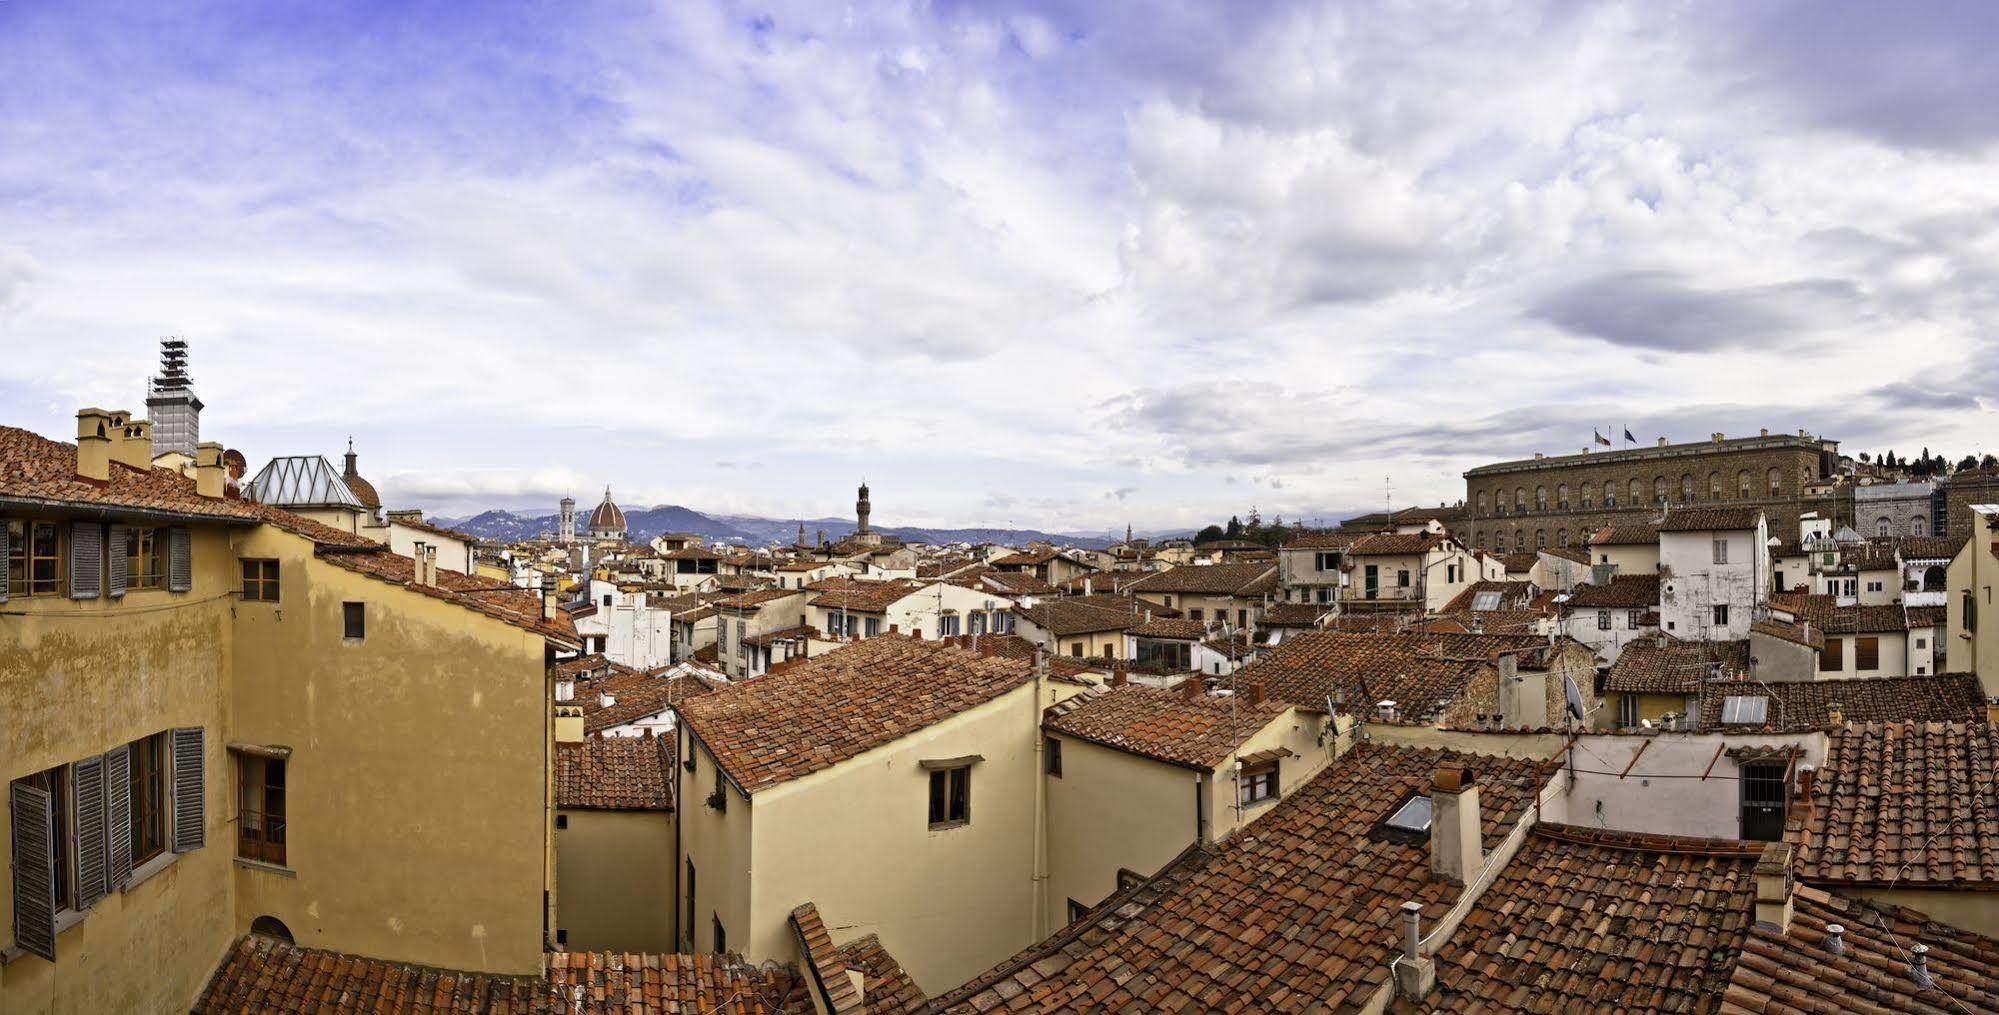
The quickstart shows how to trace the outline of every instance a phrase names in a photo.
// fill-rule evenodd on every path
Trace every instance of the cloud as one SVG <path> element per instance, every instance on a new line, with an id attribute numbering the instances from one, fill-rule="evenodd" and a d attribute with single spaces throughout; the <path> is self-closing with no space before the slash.
<path id="1" fill-rule="evenodd" d="M 1836 322 L 1850 322 L 1864 309 L 1856 284 L 1846 280 L 1814 279 L 1759 286 L 1701 289 L 1684 274 L 1646 270 L 1599 276 L 1554 291 L 1531 308 L 1533 315 L 1576 334 L 1599 338 L 1616 345 L 1668 352 L 1710 352 L 1734 347 L 1797 346 L 1812 340 L 1823 327 Z"/>

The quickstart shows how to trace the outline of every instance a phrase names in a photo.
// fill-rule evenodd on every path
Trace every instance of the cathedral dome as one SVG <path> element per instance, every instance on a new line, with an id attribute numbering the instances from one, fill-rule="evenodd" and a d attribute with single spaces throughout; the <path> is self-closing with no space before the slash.
<path id="1" fill-rule="evenodd" d="M 381 508 L 382 504 L 380 497 L 371 483 L 358 474 L 356 467 L 357 457 L 350 439 L 348 451 L 345 456 L 344 470 L 341 478 L 344 484 L 359 502 L 364 506 L 371 509 Z"/>
<path id="2" fill-rule="evenodd" d="M 590 513 L 587 526 L 591 533 L 608 532 L 624 533 L 627 528 L 626 519 L 621 509 L 612 501 L 610 490 L 607 486 L 603 501 Z"/>

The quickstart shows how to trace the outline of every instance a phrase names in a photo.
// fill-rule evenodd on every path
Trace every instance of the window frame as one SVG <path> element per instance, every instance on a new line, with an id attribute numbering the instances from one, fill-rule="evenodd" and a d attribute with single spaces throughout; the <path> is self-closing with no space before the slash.
<path id="1" fill-rule="evenodd" d="M 927 818 L 929 830 L 944 830 L 969 825 L 971 820 L 969 807 L 971 763 L 929 769 Z"/>
<path id="2" fill-rule="evenodd" d="M 1244 808 L 1274 800 L 1279 796 L 1279 761 L 1274 760 L 1240 768 L 1237 777 L 1238 805 Z"/>
<path id="3" fill-rule="evenodd" d="M 238 559 L 242 576 L 241 599 L 248 602 L 280 603 L 280 588 L 279 584 L 280 564 L 276 558 L 261 558 L 243 557 Z M 252 568 L 257 572 L 253 577 Z"/>
<path id="4" fill-rule="evenodd" d="M 127 568 L 126 591 L 160 590 L 166 587 L 165 554 L 161 553 L 162 544 L 167 541 L 167 529 L 159 527 L 125 526 Z"/>
<path id="5" fill-rule="evenodd" d="M 1063 776 L 1063 767 L 1062 744 L 1060 738 L 1052 735 L 1044 735 L 1044 771 L 1048 776 L 1059 778 Z"/>
<path id="6" fill-rule="evenodd" d="M 1880 639 L 1878 635 L 1854 636 L 1854 667 L 1857 672 L 1871 672 L 1880 670 Z"/>
<path id="7" fill-rule="evenodd" d="M 172 801 L 169 779 L 171 751 L 169 731 L 162 731 L 132 742 L 129 746 L 128 797 L 130 847 L 133 868 L 168 852 L 170 845 L 169 829 Z M 150 830 L 156 841 L 145 839 L 149 810 L 153 826 Z M 145 793 L 150 789 L 154 797 L 149 808 Z"/>
<path id="8" fill-rule="evenodd" d="M 366 637 L 366 618 L 365 601 L 343 601 L 342 606 L 343 630 L 343 639 L 349 641 L 364 641 Z"/>
<path id="9" fill-rule="evenodd" d="M 58 522 L 33 519 L 22 519 L 23 529 L 20 541 L 22 558 L 21 579 L 17 584 L 11 578 L 12 568 L 10 559 L 10 588 L 22 590 L 21 594 L 31 598 L 59 598 L 63 596 L 68 573 L 68 526 Z M 44 532 L 51 534 L 53 545 L 52 556 L 35 552 L 34 543 L 36 536 Z M 50 577 L 35 578 L 36 564 L 47 562 Z"/>
<path id="10" fill-rule="evenodd" d="M 237 858 L 279 866 L 288 865 L 288 759 L 274 758 L 259 754 L 237 753 L 236 758 L 238 788 L 237 799 L 238 813 Z M 274 770 L 278 777 L 274 785 L 271 779 Z"/>

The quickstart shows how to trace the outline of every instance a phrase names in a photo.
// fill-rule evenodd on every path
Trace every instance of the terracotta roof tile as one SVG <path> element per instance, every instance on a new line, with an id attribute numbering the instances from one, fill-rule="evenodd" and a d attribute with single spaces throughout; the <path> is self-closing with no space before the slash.
<path id="1" fill-rule="evenodd" d="M 1587 584 L 1579 585 L 1570 594 L 1564 606 L 1569 609 L 1608 609 L 1657 607 L 1660 602 L 1660 577 L 1656 574 L 1644 575 L 1613 575 L 1611 581 L 1601 585 Z"/>
<path id="2" fill-rule="evenodd" d="M 1494 605 L 1478 612 L 1520 609 L 1527 607 L 1534 594 L 1534 587 L 1531 582 L 1523 580 L 1508 580 L 1496 581 L 1482 580 L 1470 584 L 1456 595 L 1440 612 L 1454 613 L 1471 611 L 1482 593 L 1499 593 Z"/>
<path id="3" fill-rule="evenodd" d="M 1613 524 L 1599 529 L 1589 537 L 1589 544 L 1593 546 L 1636 545 L 1657 545 L 1659 528 L 1656 524 Z"/>
<path id="4" fill-rule="evenodd" d="M 809 601 L 810 606 L 864 612 L 883 612 L 891 605 L 925 587 L 923 583 L 905 580 L 880 580 L 846 579 L 834 587 L 821 592 Z M 815 588 L 822 583 L 813 583 Z"/>
<path id="5" fill-rule="evenodd" d="M 1604 686 L 1605 691 L 1625 693 L 1685 694 L 1697 691 L 1704 680 L 1747 671 L 1749 661 L 1748 641 L 1704 642 L 1675 639 L 1662 632 L 1635 640 L 1626 645 L 1606 676 Z"/>
<path id="6" fill-rule="evenodd" d="M 1086 597 L 1072 596 L 1043 599 L 1031 606 L 1015 605 L 1013 612 L 1058 636 L 1085 633 L 1126 630 L 1147 622 L 1147 612 L 1158 618 L 1168 612 L 1157 606 L 1121 597 L 1096 596 Z"/>
<path id="7" fill-rule="evenodd" d="M 629 810 L 671 810 L 672 749 L 664 737 L 597 737 L 555 744 L 554 771 L 556 806 L 563 808 Z"/>
<path id="8" fill-rule="evenodd" d="M 1266 561 L 1176 567 L 1151 573 L 1125 586 L 1133 593 L 1184 593 L 1214 595 L 1254 595 L 1266 590 L 1276 574 L 1276 564 Z"/>
<path id="9" fill-rule="evenodd" d="M 321 544 L 316 552 L 319 559 L 356 573 L 454 603 L 568 646 L 579 643 L 570 613 L 557 609 L 551 619 L 542 617 L 542 594 L 491 579 L 438 568 L 436 585 L 415 584 L 415 562 L 378 544 L 359 550 L 346 546 Z"/>
<path id="10" fill-rule="evenodd" d="M 861 972 L 863 976 L 863 1011 L 869 1015 L 912 1015 L 927 1011 L 927 999 L 922 991 L 881 943 L 875 934 L 868 934 L 837 948 L 839 956 L 849 969 Z"/>
<path id="11" fill-rule="evenodd" d="M 100 484 L 76 476 L 76 445 L 47 439 L 24 429 L 0 426 L 0 498 L 54 504 L 73 503 L 157 511 L 188 517 L 232 521 L 251 520 L 255 514 L 255 504 L 234 498 L 205 498 L 196 494 L 194 481 L 173 470 L 150 468 L 138 469 L 112 462 L 108 480 Z"/>
<path id="12" fill-rule="evenodd" d="M 1246 696 L 1187 695 L 1179 691 L 1132 684 L 1095 694 L 1079 696 L 1055 707 L 1043 724 L 1045 729 L 1145 757 L 1198 770 L 1210 770 L 1226 762 L 1239 744 L 1287 712 L 1290 706 L 1269 701 L 1253 705 Z"/>
<path id="13" fill-rule="evenodd" d="M 1726 682 L 1709 685 L 1703 701 L 1703 728 L 1720 728 L 1726 698 L 1737 697 L 1767 698 L 1765 729 L 1784 732 L 1838 729 L 1843 723 L 1914 722 L 1975 722 L 1984 719 L 1984 697 L 1978 678 L 1972 674 L 1946 674 L 1942 675 L 1779 682 Z"/>
<path id="14" fill-rule="evenodd" d="M 1762 515 L 1761 509 L 1756 507 L 1733 507 L 1713 506 L 1709 507 L 1675 508 L 1670 510 L 1658 527 L 1658 532 L 1728 531 L 1753 529 Z"/>
<path id="15" fill-rule="evenodd" d="M 738 787 L 748 794 L 826 768 L 1000 696 L 1032 679 L 1032 663 L 969 652 L 952 646 L 895 635 L 882 634 L 750 681 L 732 684 L 686 702 L 679 708 L 684 722 L 714 756 Z"/>
<path id="16" fill-rule="evenodd" d="M 1793 899 L 1794 913 L 1788 934 L 1754 926 L 1745 939 L 1720 1010 L 1726 1015 L 1843 1012 L 1943 1015 L 1999 1011 L 1999 941 L 1937 923 L 1916 910 L 1832 895 L 1808 886 L 1798 886 Z M 1911 952 L 1917 944 L 1925 946 L 1930 985 L 1919 984 L 1911 973 Z M 1842 926 L 1840 955 L 1827 948 L 1828 925 Z"/>
<path id="17" fill-rule="evenodd" d="M 1971 887 L 1999 887 L 1999 728 L 1989 724 L 1891 722 L 1851 724 L 1830 735 L 1825 759 L 1815 778 L 1809 838 L 1798 865 L 1800 878 L 1832 884 Z"/>
<path id="18" fill-rule="evenodd" d="M 709 693 L 724 682 L 686 672 L 666 677 L 627 669 L 621 674 L 576 685 L 574 703 L 582 708 L 586 734 L 594 734 L 638 721 L 673 708 L 688 699 Z M 612 697 L 611 705 L 602 704 L 605 693 Z"/>
<path id="19" fill-rule="evenodd" d="M 1405 555 L 1426 553 L 1453 541 L 1449 534 L 1428 532 L 1414 533 L 1393 533 L 1386 532 L 1369 535 L 1355 542 L 1348 549 L 1348 556 L 1391 555 Z"/>
<path id="20" fill-rule="evenodd" d="M 1237 674 L 1238 687 L 1262 681 L 1272 699 L 1323 712 L 1329 696 L 1338 708 L 1370 715 L 1379 701 L 1394 700 L 1403 716 L 1421 717 L 1455 699 L 1481 667 L 1507 649 L 1530 650 L 1547 647 L 1547 638 L 1529 635 L 1426 633 L 1410 632 L 1373 634 L 1326 630 L 1291 637 L 1261 653 L 1257 661 Z"/>

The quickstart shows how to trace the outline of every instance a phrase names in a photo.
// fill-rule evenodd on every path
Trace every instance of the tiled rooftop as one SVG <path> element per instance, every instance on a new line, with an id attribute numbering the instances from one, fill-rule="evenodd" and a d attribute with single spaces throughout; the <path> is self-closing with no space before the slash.
<path id="1" fill-rule="evenodd" d="M 826 591 L 821 591 L 809 601 L 809 605 L 823 608 L 864 612 L 882 612 L 894 603 L 923 588 L 923 583 L 904 580 L 883 581 L 859 579 L 849 579 Z"/>
<path id="2" fill-rule="evenodd" d="M 1793 917 L 1788 934 L 1754 926 L 1746 937 L 1718 1011 L 1723 1015 L 1786 1015 L 1790 1013 L 1855 1012 L 1870 1015 L 1959 1015 L 1999 1011 L 1999 941 L 1936 923 L 1915 910 L 1838 896 L 1802 884 L 1795 889 Z M 1925 987 L 1911 975 L 1911 953 L 1918 943 L 1929 949 L 1924 960 L 1932 982 Z M 1827 949 L 1828 925 L 1841 925 L 1841 955 Z"/>
<path id="3" fill-rule="evenodd" d="M 1402 901 L 1421 903 L 1425 921 L 1436 921 L 1459 895 L 1459 887 L 1431 875 L 1428 845 L 1411 845 L 1374 834 L 1379 823 L 1409 796 L 1427 791 L 1439 761 L 1469 760 L 1481 787 L 1482 839 L 1489 850 L 1522 817 L 1540 782 L 1533 763 L 1363 742 L 1218 847 L 1193 847 L 1155 876 L 1099 905 L 1089 915 L 937 1000 L 938 1010 L 961 1013 L 1095 1011 L 1126 1012 L 1353 1011 L 1385 984 L 1398 941 Z"/>
<path id="4" fill-rule="evenodd" d="M 1371 717 L 1378 701 L 1394 700 L 1404 716 L 1420 717 L 1456 698 L 1477 671 L 1504 649 L 1545 649 L 1548 639 L 1529 635 L 1422 633 L 1373 634 L 1326 630 L 1294 636 L 1263 652 L 1256 662 L 1238 673 L 1238 687 L 1263 681 L 1271 698 L 1324 712 L 1329 696 L 1336 706 Z"/>
<path id="5" fill-rule="evenodd" d="M 194 481 L 171 469 L 136 469 L 113 461 L 107 482 L 98 484 L 76 476 L 76 445 L 50 440 L 27 430 L 0 425 L 0 497 L 50 503 L 76 503 L 157 511 L 190 517 L 238 521 L 253 519 L 256 506 L 244 500 L 197 496 Z"/>
<path id="6" fill-rule="evenodd" d="M 1257 733 L 1288 710 L 1288 706 L 1269 701 L 1253 705 L 1246 695 L 1219 696 L 1204 694 L 1194 697 L 1179 691 L 1129 684 L 1095 694 L 1079 695 L 1051 708 L 1043 729 L 1179 766 L 1206 771 L 1226 762 L 1241 742 Z"/>
<path id="7" fill-rule="evenodd" d="M 1681 694 L 1694 693 L 1703 681 L 1717 674 L 1739 673 L 1748 669 L 1749 645 L 1748 641 L 1704 642 L 1675 639 L 1662 632 L 1635 640 L 1626 645 L 1606 676 L 1604 687 L 1606 691 L 1626 693 Z"/>
<path id="8" fill-rule="evenodd" d="M 628 670 L 609 678 L 576 685 L 574 703 L 582 708 L 586 734 L 593 734 L 628 724 L 660 713 L 690 698 L 708 693 L 721 684 L 690 674 L 668 676 Z M 602 704 L 602 695 L 609 693 L 614 701 L 609 705 Z"/>
<path id="9" fill-rule="evenodd" d="M 1614 575 L 1610 581 L 1602 585 L 1586 584 L 1577 586 L 1571 593 L 1565 605 L 1569 610 L 1586 609 L 1624 609 L 1657 607 L 1660 602 L 1660 579 L 1657 574 Z"/>
<path id="10" fill-rule="evenodd" d="M 1662 532 L 1731 531 L 1753 529 L 1763 512 L 1758 507 L 1712 507 L 1671 508 L 1657 529 Z"/>
<path id="11" fill-rule="evenodd" d="M 1016 605 L 1013 612 L 1058 636 L 1109 631 L 1122 631 L 1147 622 L 1147 612 L 1156 618 L 1171 612 L 1133 599 L 1118 599 L 1113 602 L 1113 597 L 1094 596 L 1090 597 L 1058 597 L 1039 600 L 1032 606 Z"/>
<path id="12" fill-rule="evenodd" d="M 580 741 L 555 743 L 554 772 L 556 807 L 577 809 L 671 810 L 673 748 L 665 737 L 593 737 Z"/>
<path id="13" fill-rule="evenodd" d="M 1418 533 L 1378 533 L 1366 536 L 1350 546 L 1348 552 L 1349 556 L 1424 554 L 1449 543 L 1452 539 L 1445 533 L 1422 532 Z"/>
<path id="14" fill-rule="evenodd" d="M 1725 700 L 1733 695 L 1768 699 L 1765 728 L 1783 732 L 1837 729 L 1842 723 L 1915 722 L 1978 722 L 1984 718 L 1984 697 L 1978 678 L 1972 674 L 1939 675 L 1782 682 L 1733 682 L 1710 685 L 1704 698 L 1702 728 L 1720 728 Z"/>
<path id="15" fill-rule="evenodd" d="M 1265 590 L 1274 591 L 1275 563 L 1266 561 L 1253 561 L 1245 563 L 1227 563 L 1207 565 L 1189 565 L 1151 573 L 1128 584 L 1127 589 L 1137 594 L 1160 593 L 1211 595 L 1253 595 Z"/>
<path id="16" fill-rule="evenodd" d="M 682 704 L 680 715 L 742 791 L 751 793 L 833 765 L 917 731 L 997 697 L 1033 679 L 1031 662 L 977 654 L 945 644 L 882 634 L 750 681 L 732 684 Z"/>
<path id="17" fill-rule="evenodd" d="M 1798 868 L 1800 877 L 1819 883 L 1919 887 L 1999 887 L 1999 728 L 1989 724 L 1892 722 L 1848 725 L 1830 736 L 1825 759 L 1814 781 L 1809 834 Z"/>

